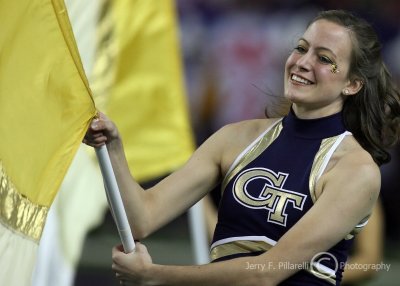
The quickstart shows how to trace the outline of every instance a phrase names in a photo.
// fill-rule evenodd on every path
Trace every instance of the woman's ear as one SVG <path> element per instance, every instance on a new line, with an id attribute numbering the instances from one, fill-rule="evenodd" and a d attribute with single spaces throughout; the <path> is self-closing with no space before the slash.
<path id="1" fill-rule="evenodd" d="M 363 80 L 362 80 L 358 78 L 354 78 L 356 79 L 349 80 L 349 82 L 345 88 L 344 88 L 342 93 L 345 95 L 354 95 L 358 93 L 362 88 L 364 84 Z"/>

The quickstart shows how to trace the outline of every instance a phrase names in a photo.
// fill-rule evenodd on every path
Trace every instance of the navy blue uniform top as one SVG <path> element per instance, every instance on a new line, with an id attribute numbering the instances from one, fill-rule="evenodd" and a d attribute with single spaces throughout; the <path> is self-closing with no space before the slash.
<path id="1" fill-rule="evenodd" d="M 314 192 L 316 182 L 323 172 L 333 153 L 343 138 L 351 133 L 347 132 L 344 126 L 341 113 L 317 119 L 299 120 L 292 111 L 287 116 L 277 122 L 262 134 L 245 150 L 237 158 L 226 175 L 221 188 L 222 194 L 219 207 L 218 220 L 211 248 L 211 256 L 213 261 L 225 260 L 241 256 L 257 255 L 267 251 L 312 207 L 317 198 Z M 282 263 L 280 267 L 295 267 L 301 270 L 280 285 L 339 285 L 353 236 L 351 234 L 327 251 L 316 256 L 310 264 L 294 265 Z"/>

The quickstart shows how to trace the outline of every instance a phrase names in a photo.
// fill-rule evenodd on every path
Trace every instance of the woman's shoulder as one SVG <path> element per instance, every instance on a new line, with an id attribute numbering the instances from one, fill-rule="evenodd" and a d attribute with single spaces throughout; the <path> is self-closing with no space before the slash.
<path id="1" fill-rule="evenodd" d="M 346 136 L 332 158 L 334 161 L 330 169 L 319 180 L 316 192 L 318 197 L 326 193 L 328 198 L 339 201 L 344 200 L 348 203 L 357 206 L 358 211 L 362 213 L 359 215 L 365 217 L 370 214 L 373 206 L 380 193 L 381 181 L 381 176 L 379 167 L 375 162 L 370 154 L 364 149 L 360 145 L 352 136 Z"/>
<path id="2" fill-rule="evenodd" d="M 217 132 L 222 132 L 226 135 L 236 136 L 240 135 L 242 137 L 256 138 L 270 127 L 275 123 L 281 119 L 279 118 L 266 118 L 264 119 L 254 119 L 246 120 L 225 125 Z"/>
<path id="3" fill-rule="evenodd" d="M 356 163 L 362 165 L 370 165 L 374 167 L 377 167 L 376 163 L 374 162 L 373 158 L 370 153 L 367 152 L 358 142 L 354 137 L 355 136 L 346 136 L 343 141 L 338 148 L 337 152 L 340 156 L 341 161 L 345 161 L 347 165 L 350 162 Z M 357 158 L 359 159 L 357 160 L 353 160 Z"/>
<path id="4" fill-rule="evenodd" d="M 271 119 L 264 118 L 266 119 L 256 119 L 246 120 L 228 124 L 222 127 L 213 134 L 207 141 L 211 143 L 207 145 L 218 146 L 224 150 L 220 151 L 226 151 L 228 150 L 234 153 L 246 147 L 250 144 L 265 131 L 269 128 L 275 123 L 279 120 L 279 118 Z"/>
<path id="5" fill-rule="evenodd" d="M 224 174 L 229 168 L 233 162 L 241 152 L 245 149 L 265 131 L 280 119 L 252 119 L 233 123 L 226 125 L 216 132 L 217 139 L 222 149 L 221 167 Z"/>
<path id="6" fill-rule="evenodd" d="M 353 136 L 346 136 L 345 138 L 333 155 L 330 161 L 329 172 L 329 178 L 337 178 L 341 177 L 358 181 L 364 185 L 376 186 L 379 190 L 378 182 L 380 182 L 380 173 L 379 166 L 375 162 L 372 157 L 357 141 Z"/>

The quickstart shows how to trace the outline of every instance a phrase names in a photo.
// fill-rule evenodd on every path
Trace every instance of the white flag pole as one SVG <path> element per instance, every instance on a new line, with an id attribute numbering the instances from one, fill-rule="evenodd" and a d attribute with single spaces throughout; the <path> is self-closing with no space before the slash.
<path id="1" fill-rule="evenodd" d="M 133 237 L 119 190 L 118 186 L 111 163 L 111 162 L 106 145 L 104 145 L 98 148 L 95 148 L 96 153 L 99 163 L 100 168 L 102 173 L 105 186 L 105 190 L 109 201 L 110 206 L 118 231 L 125 253 L 129 253 L 134 251 L 135 245 Z"/>
<path id="2" fill-rule="evenodd" d="M 192 244 L 194 252 L 195 263 L 198 265 L 202 264 L 206 264 L 210 262 L 209 257 L 209 252 L 207 234 L 206 226 L 204 216 L 204 212 L 203 201 L 201 200 L 190 208 L 188 213 L 189 221 L 189 226 Z"/>

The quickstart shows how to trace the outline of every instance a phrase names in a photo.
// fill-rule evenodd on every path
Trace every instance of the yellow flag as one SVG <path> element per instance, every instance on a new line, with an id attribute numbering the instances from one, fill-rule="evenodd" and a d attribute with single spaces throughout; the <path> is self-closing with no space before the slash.
<path id="1" fill-rule="evenodd" d="M 100 85 L 106 85 L 112 82 L 105 99 L 98 98 L 99 93 L 97 84 L 92 85 L 96 102 L 104 103 L 105 111 L 117 124 L 122 136 L 129 165 L 135 178 L 140 181 L 144 181 L 167 174 L 182 165 L 188 158 L 194 150 L 193 136 L 188 115 L 178 37 L 177 19 L 174 0 L 159 0 L 156 5 L 153 1 L 141 0 L 115 0 L 110 2 L 112 6 L 112 19 L 105 19 L 99 30 L 107 29 L 107 21 L 114 21 L 114 34 L 106 33 L 107 37 L 108 59 L 113 58 L 113 62 L 107 66 L 106 60 L 101 61 L 96 67 L 114 73 L 108 77 L 103 75 Z M 114 42 L 109 40 L 112 34 Z M 93 74 L 102 74 L 95 70 Z"/>
<path id="2" fill-rule="evenodd" d="M 11 253 L 3 249 L 13 244 L 3 242 L 6 238 L 12 240 L 14 234 L 20 239 L 37 243 L 41 235 L 48 209 L 79 146 L 89 123 L 95 114 L 95 108 L 82 67 L 63 0 L 19 0 L 0 2 L 0 143 L 0 254 Z M 25 285 L 15 283 L 10 277 L 14 273 L 24 280 L 24 263 L 14 266 L 18 257 L 2 255 L 0 261 L 0 285 Z M 11 235 L 5 235 L 8 230 L 12 230 Z M 20 261 L 29 260 L 26 256 Z M 19 249 L 12 249 L 13 254 Z M 19 269 L 14 272 L 12 267 Z"/>

